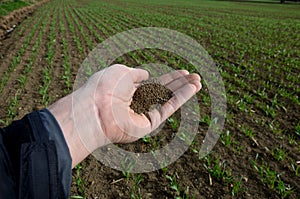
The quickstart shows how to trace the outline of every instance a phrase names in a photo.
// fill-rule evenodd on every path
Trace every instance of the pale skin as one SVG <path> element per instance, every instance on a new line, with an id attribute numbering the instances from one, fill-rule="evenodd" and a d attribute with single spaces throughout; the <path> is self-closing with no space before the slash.
<path id="1" fill-rule="evenodd" d="M 166 74 L 158 78 L 161 83 L 171 89 L 175 95 L 158 110 L 155 109 L 149 112 L 150 120 L 144 115 L 135 113 L 130 107 L 133 94 L 140 82 L 149 78 L 148 72 L 141 69 L 130 68 L 123 65 L 113 65 L 93 75 L 82 87 L 48 107 L 49 111 L 54 115 L 61 128 L 69 148 L 72 159 L 72 167 L 74 167 L 83 160 L 96 149 L 110 143 L 128 143 L 133 142 L 155 130 L 161 123 L 169 117 L 189 99 L 201 89 L 200 76 L 196 74 L 189 74 L 188 71 L 182 70 L 177 71 Z"/>

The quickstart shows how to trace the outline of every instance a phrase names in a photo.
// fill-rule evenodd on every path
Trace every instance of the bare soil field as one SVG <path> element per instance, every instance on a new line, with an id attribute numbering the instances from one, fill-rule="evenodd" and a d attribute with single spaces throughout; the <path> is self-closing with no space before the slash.
<path id="1" fill-rule="evenodd" d="M 266 198 L 287 198 L 296 199 L 300 198 L 300 73 L 299 5 L 284 5 L 243 2 L 211 1 L 158 1 L 144 2 L 133 0 L 120 0 L 106 1 L 86 0 L 72 1 L 54 0 L 46 3 L 42 2 L 36 7 L 30 7 L 15 11 L 12 15 L 0 19 L 0 107 L 0 123 L 2 128 L 13 120 L 22 118 L 26 113 L 46 107 L 72 91 L 72 86 L 82 62 L 96 45 L 113 35 L 126 30 L 139 27 L 162 27 L 177 30 L 190 36 L 199 42 L 214 59 L 225 84 L 227 103 L 226 122 L 220 138 L 213 150 L 207 157 L 200 159 L 198 154 L 211 121 L 210 99 L 207 85 L 203 82 L 203 89 L 197 95 L 200 111 L 199 128 L 196 136 L 189 148 L 177 161 L 157 171 L 139 174 L 133 174 L 128 171 L 117 171 L 104 165 L 91 156 L 74 168 L 70 198 L 99 198 L 103 199 L 124 198 L 241 198 L 257 199 Z M 123 64 L 133 67 L 154 61 L 160 63 L 166 64 L 175 69 L 185 69 L 195 73 L 193 66 L 181 57 L 156 49 L 152 50 L 147 49 L 139 51 L 134 51 L 119 58 L 113 62 Z M 141 139 L 134 143 L 118 146 L 131 152 L 150 152 L 166 145 L 173 139 L 180 125 L 180 110 L 167 120 L 159 133 L 154 136 Z M 9 35 L 7 31 L 15 23 L 16 27 Z"/>

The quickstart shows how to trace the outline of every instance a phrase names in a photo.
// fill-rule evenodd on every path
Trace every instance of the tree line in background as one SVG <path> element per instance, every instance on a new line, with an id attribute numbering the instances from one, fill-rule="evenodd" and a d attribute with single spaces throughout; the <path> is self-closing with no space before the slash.
<path id="1" fill-rule="evenodd" d="M 300 2 L 300 0 L 289 0 L 287 1 Z M 280 0 L 280 3 L 284 3 L 288 0 Z"/>

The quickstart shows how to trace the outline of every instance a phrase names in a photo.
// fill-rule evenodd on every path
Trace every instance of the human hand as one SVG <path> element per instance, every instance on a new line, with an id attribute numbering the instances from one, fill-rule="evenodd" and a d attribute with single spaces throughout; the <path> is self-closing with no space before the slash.
<path id="1" fill-rule="evenodd" d="M 173 91 L 174 95 L 172 98 L 158 109 L 154 109 L 149 112 L 150 121 L 145 115 L 135 113 L 130 107 L 132 97 L 137 87 L 141 81 L 148 79 L 149 75 L 147 71 L 140 69 L 131 68 L 121 65 L 114 65 L 96 73 L 80 88 L 71 94 L 56 103 L 49 108 L 58 121 L 64 133 L 72 137 L 69 146 L 72 156 L 72 151 L 76 156 L 76 147 L 80 149 L 85 149 L 86 153 L 90 153 L 100 147 L 110 143 L 127 143 L 132 142 L 148 134 L 154 130 L 166 119 L 170 116 L 193 95 L 201 89 L 200 79 L 199 75 L 191 74 L 184 70 L 176 71 L 164 75 L 158 78 L 158 81 Z M 67 107 L 69 115 L 67 120 L 63 109 Z M 68 108 L 67 103 L 72 101 L 72 106 Z"/>
<path id="2" fill-rule="evenodd" d="M 149 119 L 143 114 L 136 114 L 130 107 L 133 95 L 138 86 L 143 80 L 147 80 L 149 76 L 147 71 L 140 69 L 129 68 L 122 65 L 114 65 L 102 74 L 96 74 L 95 76 L 100 79 L 96 93 L 95 102 L 99 112 L 99 120 L 105 136 L 113 143 L 130 143 L 148 134 L 154 130 L 165 120 L 169 117 L 183 104 L 198 91 L 199 91 L 201 87 L 199 75 L 191 74 L 184 70 L 176 71 L 169 73 L 158 78 L 158 81 L 173 91 L 174 96 L 158 110 L 159 109 L 154 109 L 149 112 Z M 113 82 L 111 77 L 115 80 Z"/>

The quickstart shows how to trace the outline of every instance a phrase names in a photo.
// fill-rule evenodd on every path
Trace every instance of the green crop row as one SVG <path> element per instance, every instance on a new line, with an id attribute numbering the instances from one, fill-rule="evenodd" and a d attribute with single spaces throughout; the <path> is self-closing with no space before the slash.
<path id="1" fill-rule="evenodd" d="M 53 66 L 53 61 L 55 53 L 56 33 L 56 21 L 58 16 L 57 11 L 59 9 L 55 9 L 57 10 L 52 12 L 54 12 L 54 14 L 51 18 L 50 25 L 49 23 L 50 29 L 49 35 L 48 37 L 49 41 L 47 45 L 47 50 L 46 57 L 47 63 L 43 68 L 43 78 L 42 83 L 43 84 L 39 85 L 39 94 L 41 95 L 42 99 L 42 104 L 46 106 L 47 106 L 50 100 L 50 96 L 48 95 L 49 89 L 51 82 L 52 76 L 51 78 L 51 73 Z"/>
<path id="2" fill-rule="evenodd" d="M 18 67 L 27 51 L 32 50 L 29 62 L 21 75 L 17 78 L 18 88 L 8 101 L 7 123 L 16 117 L 20 97 L 36 59 L 39 47 L 45 41 L 46 52 L 42 57 L 46 57 L 46 64 L 42 69 L 42 81 L 38 87 L 44 107 L 50 102 L 52 96 L 50 90 L 55 83 L 54 70 L 58 71 L 57 62 L 61 64 L 61 79 L 66 94 L 71 92 L 73 77 L 72 73 L 76 71 L 86 55 L 96 46 L 96 42 L 101 42 L 113 35 L 134 28 L 152 26 L 170 28 L 186 34 L 200 43 L 212 56 L 225 84 L 227 103 L 226 123 L 216 148 L 223 152 L 224 158 L 209 156 L 198 162 L 202 162 L 210 181 L 216 181 L 228 188 L 230 196 L 241 197 L 247 191 L 247 183 L 242 176 L 236 174 L 227 154 L 234 154 L 236 160 L 243 160 L 245 154 L 264 153 L 266 160 L 259 164 L 256 160 L 245 166 L 245 171 L 259 176 L 260 183 L 272 192 L 284 198 L 297 196 L 296 184 L 285 176 L 299 176 L 299 166 L 295 158 L 300 154 L 300 144 L 299 139 L 300 131 L 297 108 L 300 104 L 299 97 L 300 88 L 299 57 L 299 26 L 295 22 L 299 18 L 296 11 L 289 7 L 285 7 L 286 13 L 281 12 L 282 7 L 275 5 L 256 7 L 229 2 L 220 2 L 210 1 L 198 2 L 194 0 L 182 1 L 155 1 L 140 2 L 129 0 L 119 2 L 109 1 L 91 1 L 85 2 L 72 0 L 66 1 L 57 0 L 49 2 L 47 12 L 39 10 L 39 20 L 31 16 L 20 28 L 18 34 L 24 38 L 24 42 L 1 79 L 0 94 L 5 89 L 11 75 Z M 174 69 L 185 69 L 191 72 L 197 72 L 196 67 L 183 58 L 172 53 L 156 49 L 139 49 L 117 58 L 114 62 L 134 66 L 156 62 L 167 65 Z M 188 143 L 193 154 L 199 153 L 204 131 L 215 119 L 209 117 L 211 101 L 206 81 L 202 80 L 203 88 L 198 97 L 202 111 L 199 120 L 199 135 L 193 140 L 183 133 L 179 136 L 182 141 Z M 180 181 L 181 173 L 168 171 L 170 167 L 163 166 L 161 179 L 169 185 L 166 189 L 176 198 L 194 198 L 193 188 Z M 126 181 L 134 184 L 129 190 L 130 198 L 142 198 L 145 175 L 130 174 L 132 163 L 124 161 L 122 165 L 125 169 L 121 173 Z M 71 198 L 86 198 L 85 188 L 87 184 L 81 176 L 84 167 L 78 165 L 75 170 L 74 179 L 79 194 Z M 146 136 L 141 140 L 150 152 L 159 149 L 163 142 L 160 136 L 154 137 Z M 180 126 L 181 122 L 177 114 L 166 120 L 166 127 L 174 134 Z M 126 51 L 136 38 L 125 37 L 116 44 L 121 51 Z M 46 26 L 48 30 L 46 41 L 42 40 Z M 156 38 L 141 32 L 141 36 L 147 36 L 155 42 Z M 32 28 L 28 36 L 23 36 L 27 28 Z M 87 75 L 91 75 L 93 71 L 87 66 L 86 71 Z M 192 46 L 186 45 L 185 50 L 193 52 Z M 160 39 L 169 39 L 163 34 Z M 146 68 L 151 72 L 151 67 Z M 274 168 L 274 164 L 280 165 Z"/>
<path id="3" fill-rule="evenodd" d="M 22 57 L 26 51 L 26 50 L 33 38 L 37 31 L 42 20 L 42 18 L 39 18 L 39 19 L 32 29 L 28 36 L 26 38 L 25 42 L 18 51 L 17 55 L 11 60 L 11 62 L 10 66 L 7 71 L 4 72 L 4 77 L 2 77 L 0 85 L 0 94 L 2 93 L 4 88 L 5 88 L 6 84 L 9 80 L 11 73 L 13 73 L 16 68 L 19 64 L 21 60 Z"/>
<path id="4" fill-rule="evenodd" d="M 39 19 L 43 19 L 43 17 L 45 17 L 38 32 L 38 36 L 35 40 L 34 44 L 33 45 L 32 52 L 28 61 L 28 64 L 26 64 L 26 68 L 24 69 L 23 74 L 22 73 L 18 79 L 17 77 L 18 85 L 18 89 L 14 96 L 9 100 L 8 107 L 8 113 L 5 122 L 7 126 L 13 119 L 16 119 L 17 113 L 18 101 L 20 97 L 21 96 L 31 71 L 32 71 L 32 67 L 34 64 L 36 60 L 36 56 L 42 39 L 43 33 L 44 30 L 46 25 L 47 19 L 50 15 L 46 16 L 43 16 Z M 33 28 L 33 32 L 35 33 L 35 32 L 39 26 L 38 22 Z M 26 44 L 29 45 L 29 44 L 30 43 Z"/>

